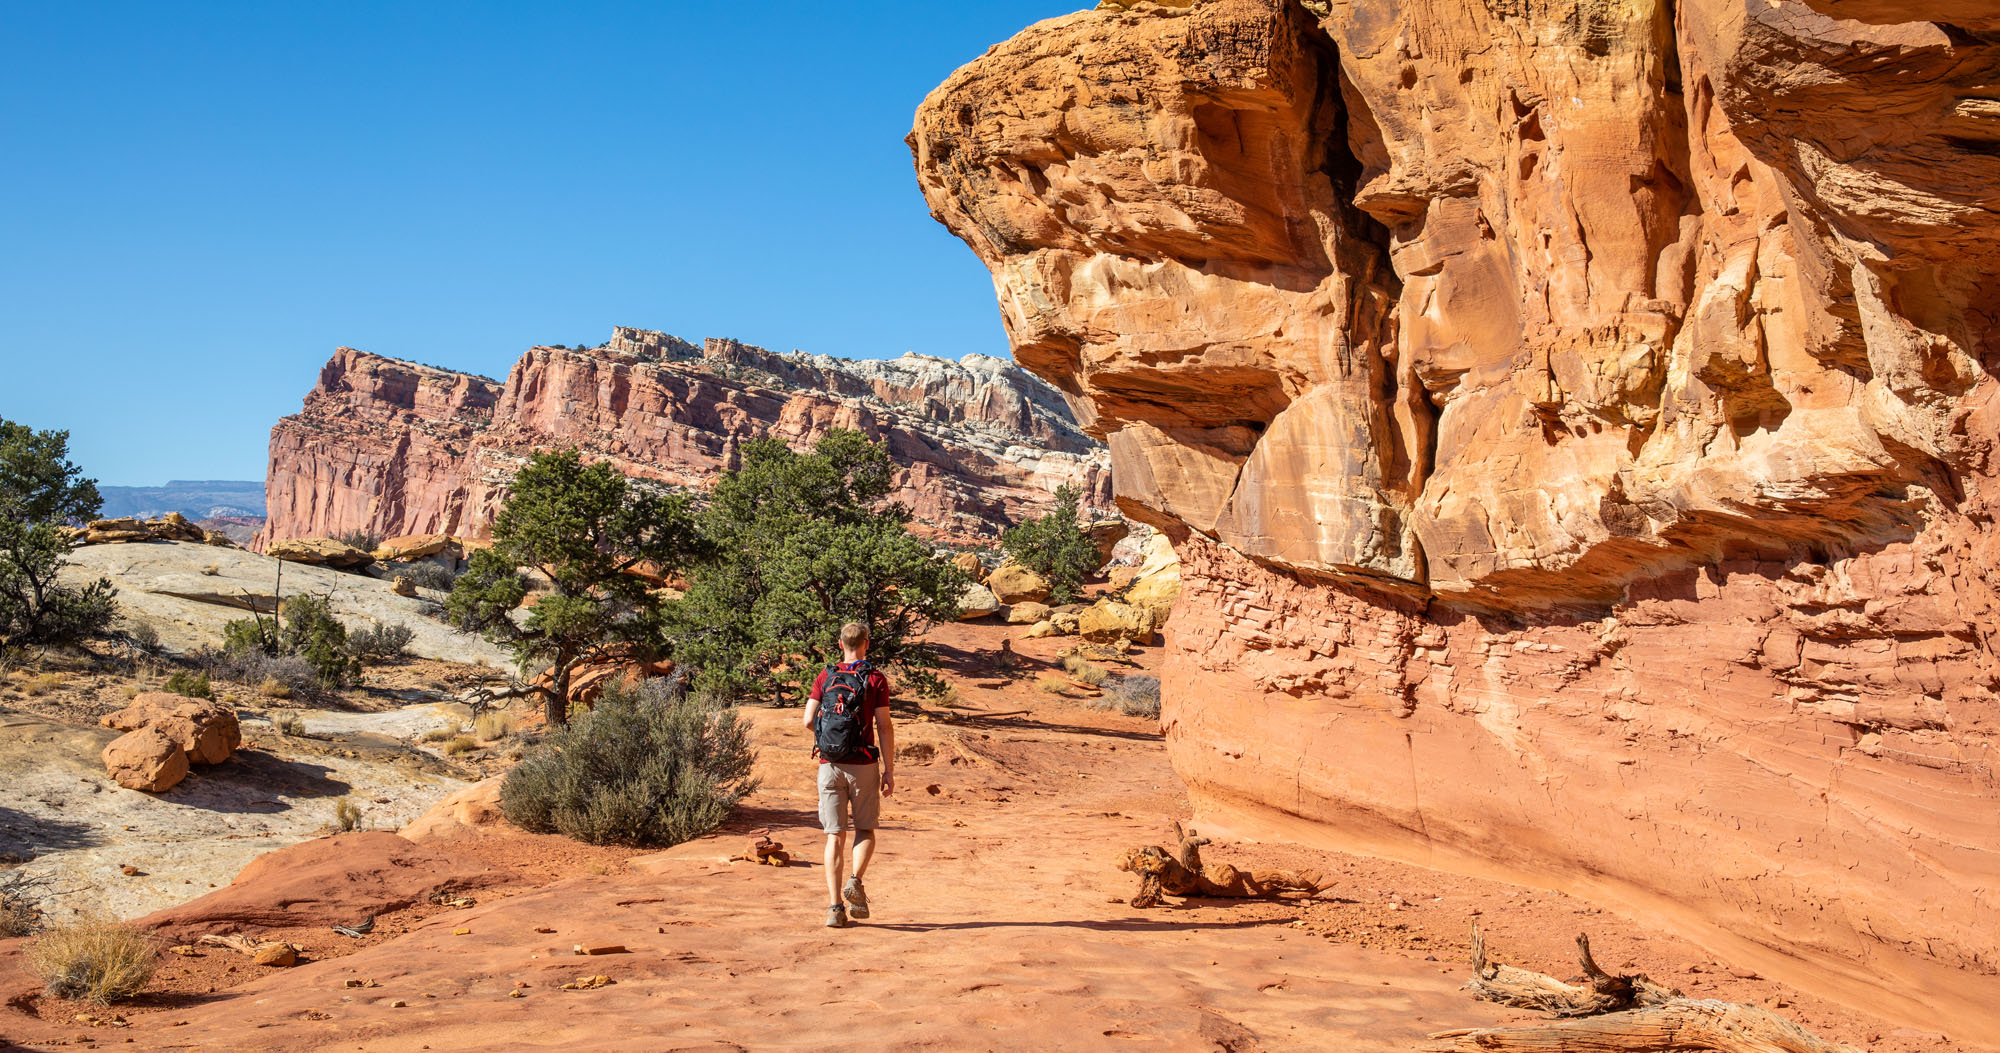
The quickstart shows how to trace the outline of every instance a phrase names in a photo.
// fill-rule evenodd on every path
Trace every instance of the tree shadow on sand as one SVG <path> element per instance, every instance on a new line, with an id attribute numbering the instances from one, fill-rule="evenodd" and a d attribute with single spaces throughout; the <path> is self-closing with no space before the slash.
<path id="1" fill-rule="evenodd" d="M 1140 932 L 1250 929 L 1289 924 L 1291 917 L 1227 921 L 1178 920 L 1170 918 L 1078 919 L 1035 921 L 994 920 L 935 923 L 893 923 L 869 924 L 870 928 L 907 932 L 931 932 L 1026 927 L 1068 928 L 1108 932 Z"/>
<path id="2" fill-rule="evenodd" d="M 12 857 L 24 861 L 49 852 L 85 848 L 103 842 L 93 825 L 33 815 L 0 805 L 0 857 Z"/>
<path id="3" fill-rule="evenodd" d="M 329 777 L 333 769 L 324 765 L 280 758 L 257 750 L 239 750 L 223 765 L 198 767 L 187 780 L 163 796 L 164 801 L 209 811 L 242 814 L 271 814 L 287 811 L 293 806 L 281 798 L 306 799 L 344 796 L 353 790 L 351 784 Z"/>

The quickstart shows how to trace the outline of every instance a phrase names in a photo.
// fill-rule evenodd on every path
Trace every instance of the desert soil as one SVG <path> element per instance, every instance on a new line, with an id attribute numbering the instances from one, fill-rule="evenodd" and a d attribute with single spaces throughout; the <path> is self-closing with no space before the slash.
<path id="1" fill-rule="evenodd" d="M 462 909 L 427 902 L 382 912 L 372 934 L 358 941 L 330 933 L 342 905 L 322 902 L 289 927 L 224 924 L 222 916 L 261 894 L 237 885 L 176 911 L 172 938 L 235 928 L 300 944 L 307 961 L 293 970 L 259 969 L 225 950 L 168 959 L 152 991 L 114 1013 L 44 998 L 19 964 L 19 941 L 0 942 L 0 1032 L 27 1049 L 119 1044 L 159 1050 L 821 1049 L 1409 1050 L 1436 1031 L 1533 1019 L 1465 996 L 1468 926 L 1477 917 L 1497 958 L 1569 977 L 1576 932 L 1589 931 L 1600 962 L 1677 985 L 1691 995 L 1765 1004 L 1823 1034 L 1883 1051 L 1976 1050 L 1887 1025 L 1750 975 L 1649 924 L 1551 892 L 1459 878 L 1381 861 L 1273 845 L 1217 843 L 1204 850 L 1210 862 L 1321 869 L 1335 884 L 1316 901 L 1192 901 L 1144 911 L 1125 905 L 1136 883 L 1112 864 L 1125 846 L 1164 842 L 1187 806 L 1152 721 L 1105 712 L 1037 687 L 1065 640 L 1013 640 L 1014 660 L 998 663 L 1000 644 L 1020 627 L 958 624 L 938 631 L 960 696 L 955 706 L 899 700 L 901 764 L 868 884 L 875 914 L 849 930 L 827 930 L 808 741 L 795 710 L 753 710 L 764 786 L 720 834 L 659 852 L 594 848 L 488 825 L 422 844 L 392 877 L 464 892 L 477 902 Z M 322 840 L 287 850 L 299 861 L 285 887 L 367 890 L 382 884 L 360 851 Z M 801 856 L 787 869 L 729 861 L 760 830 Z M 623 953 L 579 958 L 575 945 L 623 945 Z M 592 975 L 612 982 L 591 990 L 562 989 Z"/>

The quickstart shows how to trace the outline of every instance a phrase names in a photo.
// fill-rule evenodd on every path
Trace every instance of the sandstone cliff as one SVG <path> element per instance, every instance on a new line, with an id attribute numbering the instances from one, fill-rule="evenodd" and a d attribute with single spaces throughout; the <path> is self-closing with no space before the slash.
<path id="1" fill-rule="evenodd" d="M 2000 343 L 2000 15 L 1978 0 L 1537 0 L 1460 4 L 1421 0 L 1118 0 L 1028 29 L 953 75 L 920 108 L 910 145 L 932 212 L 988 262 L 1018 360 L 1084 405 L 1085 428 L 1109 442 L 1122 509 L 1169 532 L 1184 559 L 1165 700 L 1171 750 L 1208 824 L 1330 842 L 1445 867 L 1527 878 L 1643 909 L 1798 982 L 1971 1034 L 2000 1033 L 2000 802 L 1995 500 L 1996 377 Z"/>
<path id="2" fill-rule="evenodd" d="M 521 357 L 504 383 L 342 348 L 329 361 L 299 414 L 282 419 L 272 431 L 268 488 L 270 520 L 260 540 L 371 530 L 383 536 L 432 533 L 483 534 L 523 456 L 534 450 L 573 445 L 633 476 L 676 486 L 701 487 L 731 463 L 741 442 L 767 434 L 804 444 L 835 427 L 857 428 L 885 442 L 904 469 L 897 499 L 911 507 L 921 527 L 954 537 L 992 537 L 1013 518 L 1039 511 L 1061 483 L 1076 483 L 1093 505 L 1109 502 L 1108 455 L 1100 443 L 1081 432 L 1060 395 L 1012 363 L 977 354 L 955 362 L 915 355 L 880 362 L 773 353 L 724 339 L 699 347 L 662 333 L 620 327 L 606 345 L 588 351 L 536 346 Z"/>

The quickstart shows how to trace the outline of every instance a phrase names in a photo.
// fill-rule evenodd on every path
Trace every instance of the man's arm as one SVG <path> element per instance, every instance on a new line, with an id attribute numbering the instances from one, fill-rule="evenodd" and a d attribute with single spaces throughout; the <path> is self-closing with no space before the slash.
<path id="1" fill-rule="evenodd" d="M 895 731 L 889 707 L 886 703 L 877 708 L 875 716 L 878 746 L 880 753 L 881 792 L 883 796 L 893 795 L 894 785 Z"/>
<path id="2" fill-rule="evenodd" d="M 804 727 L 809 730 L 814 730 L 823 691 L 824 671 L 815 680 L 811 689 L 808 702 L 803 713 L 802 722 Z"/>

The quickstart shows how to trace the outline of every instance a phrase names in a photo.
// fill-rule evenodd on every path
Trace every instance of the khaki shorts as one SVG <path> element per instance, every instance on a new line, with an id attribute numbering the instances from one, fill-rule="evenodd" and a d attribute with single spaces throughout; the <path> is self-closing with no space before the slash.
<path id="1" fill-rule="evenodd" d="M 878 764 L 853 764 L 823 763 L 818 765 L 819 815 L 824 833 L 835 834 L 847 829 L 871 831 L 877 827 L 880 810 L 880 778 Z"/>

